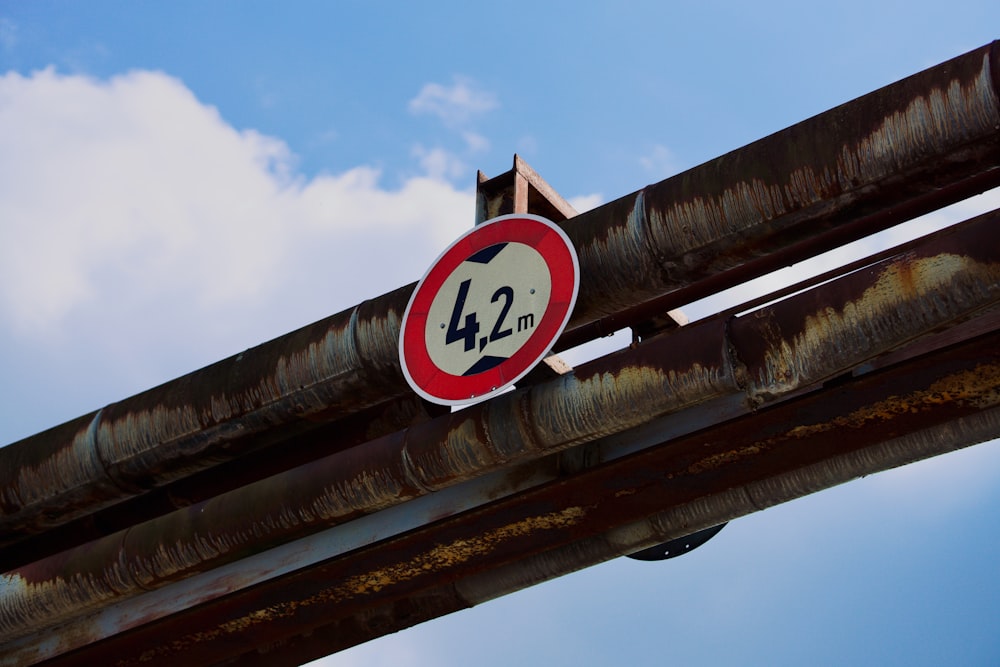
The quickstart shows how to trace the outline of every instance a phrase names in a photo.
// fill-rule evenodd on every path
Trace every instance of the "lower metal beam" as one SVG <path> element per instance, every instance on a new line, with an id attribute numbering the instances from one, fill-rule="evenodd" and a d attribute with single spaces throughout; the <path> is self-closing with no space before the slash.
<path id="1" fill-rule="evenodd" d="M 617 446 L 611 438 L 586 445 L 592 464 L 543 486 L 197 607 L 51 661 L 51 665 L 90 663 L 123 665 L 213 664 L 239 658 L 241 663 L 293 664 L 397 630 L 439 613 L 474 605 L 525 586 L 862 476 L 1000 436 L 1000 332 L 991 334 L 829 387 L 715 427 L 647 447 L 635 454 L 603 463 L 605 450 Z"/>

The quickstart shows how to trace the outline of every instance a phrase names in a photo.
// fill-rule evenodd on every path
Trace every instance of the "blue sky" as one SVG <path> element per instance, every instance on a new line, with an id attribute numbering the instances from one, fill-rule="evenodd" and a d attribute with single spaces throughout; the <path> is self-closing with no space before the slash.
<path id="1" fill-rule="evenodd" d="M 996 1 L 808 3 L 519 2 L 483 3 L 291 2 L 0 2 L 0 443 L 9 443 L 418 279 L 441 250 L 472 224 L 475 169 L 493 175 L 508 170 L 515 151 L 580 209 L 621 196 L 1000 36 Z M 1000 448 L 993 443 L 854 482 L 738 520 L 695 553 L 664 564 L 613 561 L 330 657 L 331 665 L 660 665 L 956 665 L 1000 665 L 1000 583 L 995 568 L 1000 559 Z M 1000 205 L 996 191 L 823 261 L 827 263 Z M 720 306 L 718 299 L 686 309 L 696 318 Z M 795 266 L 767 286 L 803 273 Z"/>

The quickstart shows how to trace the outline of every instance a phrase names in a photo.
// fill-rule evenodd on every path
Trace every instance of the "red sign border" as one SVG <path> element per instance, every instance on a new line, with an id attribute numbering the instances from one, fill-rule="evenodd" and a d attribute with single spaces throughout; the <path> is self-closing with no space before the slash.
<path id="1" fill-rule="evenodd" d="M 401 366 L 406 380 L 419 395 L 432 402 L 445 405 L 458 405 L 478 402 L 501 392 L 523 377 L 544 358 L 563 331 L 571 316 L 579 290 L 579 262 L 573 245 L 563 230 L 547 219 L 532 214 L 512 214 L 497 217 L 474 227 L 460 237 L 441 253 L 414 290 L 402 319 L 399 348 Z M 445 281 L 464 261 L 484 248 L 503 242 L 520 242 L 538 251 L 549 270 L 552 283 L 549 303 L 532 335 L 512 356 L 492 369 L 469 376 L 454 375 L 437 367 L 427 352 L 425 337 L 427 316 L 432 302 Z"/>

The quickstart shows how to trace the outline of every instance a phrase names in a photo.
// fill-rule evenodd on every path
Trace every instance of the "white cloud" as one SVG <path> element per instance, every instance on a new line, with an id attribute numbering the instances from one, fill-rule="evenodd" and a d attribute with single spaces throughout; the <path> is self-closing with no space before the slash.
<path id="1" fill-rule="evenodd" d="M 449 87 L 438 83 L 426 83 L 416 97 L 409 101 L 409 110 L 414 113 L 426 113 L 436 116 L 450 126 L 464 125 L 473 117 L 497 108 L 498 102 L 494 93 L 480 89 L 476 83 L 469 78 L 456 76 Z"/>
<path id="2" fill-rule="evenodd" d="M 604 203 L 602 194 L 597 193 L 583 195 L 573 197 L 568 200 L 570 204 L 578 213 L 582 213 L 588 211 L 597 207 Z"/>
<path id="3" fill-rule="evenodd" d="M 639 165 L 653 177 L 658 180 L 664 179 L 677 173 L 680 169 L 676 158 L 670 150 L 664 146 L 656 144 L 652 147 L 647 154 L 639 157 Z"/>
<path id="4" fill-rule="evenodd" d="M 457 180 L 467 176 L 469 170 L 459 153 L 467 158 L 488 151 L 491 143 L 485 136 L 471 129 L 474 118 L 497 107 L 496 96 L 479 88 L 471 79 L 456 76 L 451 86 L 434 83 L 425 84 L 418 95 L 409 102 L 408 106 L 411 113 L 432 115 L 441 120 L 448 129 L 456 133 L 455 139 L 460 139 L 462 144 L 452 150 L 442 147 L 427 148 L 421 144 L 415 144 L 411 152 L 418 160 L 425 173 L 433 178 Z"/>
<path id="5" fill-rule="evenodd" d="M 446 178 L 455 179 L 468 175 L 469 171 L 464 162 L 456 155 L 440 147 L 428 149 L 419 144 L 413 148 L 412 153 L 418 160 L 428 177 L 440 179 Z"/>
<path id="6" fill-rule="evenodd" d="M 277 209 L 281 189 L 286 186 L 289 155 L 283 144 L 252 132 L 240 133 L 225 125 L 214 110 L 199 104 L 179 82 L 157 73 L 136 72 L 102 83 L 80 77 L 62 77 L 50 69 L 27 78 L 11 73 L 0 81 L 0 208 L 4 222 L 0 247 L 0 299 L 18 327 L 41 328 L 97 295 L 103 277 L 124 281 L 151 296 L 159 296 L 171 284 L 197 285 L 197 297 L 206 306 L 229 298 L 246 299 L 261 294 L 286 249 Z"/>
<path id="7" fill-rule="evenodd" d="M 383 187 L 379 170 L 364 166 L 307 180 L 295 170 L 295 158 L 283 142 L 256 132 L 233 129 L 214 108 L 201 104 L 181 82 L 162 73 L 137 71 L 106 80 L 62 75 L 51 69 L 24 76 L 12 72 L 0 78 L 0 333 L 39 344 L 70 335 L 91 346 L 94 356 L 111 349 L 118 358 L 156 349 L 159 357 L 192 345 L 184 333 L 194 334 L 207 362 L 418 279 L 442 247 L 473 223 L 473 189 L 460 190 L 441 179 L 456 166 L 432 151 L 423 157 L 428 175 L 406 179 L 397 190 Z"/>

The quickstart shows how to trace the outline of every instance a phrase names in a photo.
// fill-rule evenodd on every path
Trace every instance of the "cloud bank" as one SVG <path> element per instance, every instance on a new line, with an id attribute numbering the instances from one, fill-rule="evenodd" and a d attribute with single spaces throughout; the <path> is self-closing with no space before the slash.
<path id="1" fill-rule="evenodd" d="M 226 303 L 245 303 L 275 295 L 301 267 L 301 256 L 326 255 L 325 276 L 378 267 L 363 257 L 373 248 L 347 250 L 342 240 L 360 232 L 381 234 L 386 243 L 392 235 L 419 232 L 428 253 L 462 231 L 472 220 L 472 192 L 456 190 L 435 171 L 406 180 L 397 191 L 381 187 L 379 170 L 366 166 L 307 180 L 295 173 L 295 158 L 284 143 L 251 130 L 239 131 L 226 123 L 215 108 L 201 104 L 181 82 L 158 72 L 137 71 L 102 81 L 80 76 L 65 76 L 48 69 L 26 77 L 12 72 L 0 78 L 0 300 L 2 325 L 23 333 L 44 334 L 80 308 L 95 306 L 109 290 L 135 308 L 152 300 L 185 298 L 197 309 L 211 309 Z M 366 295 L 353 284 L 350 288 L 358 298 Z"/>
<path id="2" fill-rule="evenodd" d="M 449 168 L 424 155 L 425 168 L 393 189 L 382 185 L 380 169 L 366 165 L 309 178 L 296 171 L 296 159 L 284 142 L 251 130 L 238 130 L 224 121 L 218 110 L 199 101 L 181 81 L 159 72 L 134 71 L 105 80 L 59 73 L 50 68 L 26 76 L 12 72 L 0 77 L 0 339 L 19 347 L 21 355 L 36 352 L 66 373 L 86 377 L 107 371 L 97 360 L 110 359 L 109 367 L 132 376 L 137 390 L 213 361 L 420 278 L 439 251 L 474 222 L 474 191 L 457 189 L 446 178 Z M 15 362 L 0 358 L 9 369 Z"/>

